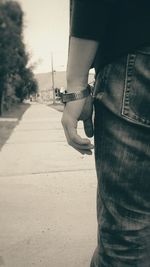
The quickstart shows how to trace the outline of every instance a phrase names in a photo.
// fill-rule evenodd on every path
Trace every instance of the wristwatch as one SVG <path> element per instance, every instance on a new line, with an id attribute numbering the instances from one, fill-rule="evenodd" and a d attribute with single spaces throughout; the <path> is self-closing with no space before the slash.
<path id="1" fill-rule="evenodd" d="M 89 84 L 84 90 L 70 93 L 66 92 L 61 94 L 61 99 L 63 104 L 64 102 L 64 104 L 68 102 L 77 100 L 82 99 L 90 95 L 91 93 L 91 87 Z"/>

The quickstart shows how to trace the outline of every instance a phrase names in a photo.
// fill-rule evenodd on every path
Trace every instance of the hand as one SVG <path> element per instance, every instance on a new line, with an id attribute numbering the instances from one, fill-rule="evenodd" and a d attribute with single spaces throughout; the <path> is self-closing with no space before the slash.
<path id="1" fill-rule="evenodd" d="M 68 102 L 65 107 L 64 110 L 62 118 L 62 123 L 67 140 L 68 144 L 70 145 L 82 154 L 86 154 L 90 155 L 92 154 L 92 150 L 94 147 L 91 143 L 91 141 L 87 138 L 83 138 L 78 135 L 77 130 L 77 125 L 79 120 L 82 120 L 84 125 L 84 130 L 87 137 L 92 137 L 93 135 L 93 125 L 92 121 L 93 105 L 93 97 L 89 96 L 85 98 L 80 100 L 72 101 Z"/>

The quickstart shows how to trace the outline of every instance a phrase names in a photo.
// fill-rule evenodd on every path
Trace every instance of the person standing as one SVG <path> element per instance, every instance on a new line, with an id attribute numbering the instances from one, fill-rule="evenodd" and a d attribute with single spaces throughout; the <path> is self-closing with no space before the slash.
<path id="1" fill-rule="evenodd" d="M 67 73 L 67 93 L 63 99 L 65 106 L 62 118 L 62 123 L 68 144 L 81 153 L 90 155 L 94 147 L 89 138 L 82 138 L 77 132 L 77 125 L 79 120 L 83 121 L 85 132 L 88 137 L 94 136 L 95 144 L 95 159 L 98 182 L 97 193 L 98 244 L 91 261 L 91 267 L 150 267 L 150 140 L 150 36 L 149 32 L 150 20 L 150 3 L 146 0 L 73 0 L 71 21 L 70 40 Z M 88 84 L 88 76 L 91 66 L 96 69 L 96 79 L 93 96 L 91 96 Z M 92 115 L 93 111 L 93 98 L 95 115 L 93 128 Z"/>

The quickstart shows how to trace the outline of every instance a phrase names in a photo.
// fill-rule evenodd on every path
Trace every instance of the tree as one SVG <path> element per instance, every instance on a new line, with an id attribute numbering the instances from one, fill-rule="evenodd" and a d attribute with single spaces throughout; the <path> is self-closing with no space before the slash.
<path id="1" fill-rule="evenodd" d="M 27 96 L 28 98 L 30 94 L 33 94 L 37 92 L 37 87 L 38 89 L 37 82 L 34 78 L 32 70 L 29 68 L 25 68 L 19 73 L 21 74 L 17 76 L 19 77 L 17 78 L 19 82 L 18 83 L 15 87 L 16 91 L 16 96 L 20 99 L 21 103 Z"/>
<path id="2" fill-rule="evenodd" d="M 21 97 L 21 101 L 28 93 L 28 91 L 37 90 L 36 82 L 35 82 L 32 71 L 31 69 L 27 68 L 27 65 L 29 57 L 23 42 L 23 38 L 22 34 L 23 30 L 23 12 L 18 2 L 9 0 L 3 1 L 1 0 L 0 3 L 0 113 L 2 113 L 2 107 L 4 96 L 8 81 L 8 79 L 10 83 L 10 76 L 12 83 L 12 87 L 14 87 L 14 94 Z M 20 76 L 19 80 L 20 81 L 16 82 L 16 77 Z M 33 86 L 29 86 L 30 83 Z M 16 83 L 17 87 L 15 89 Z"/>

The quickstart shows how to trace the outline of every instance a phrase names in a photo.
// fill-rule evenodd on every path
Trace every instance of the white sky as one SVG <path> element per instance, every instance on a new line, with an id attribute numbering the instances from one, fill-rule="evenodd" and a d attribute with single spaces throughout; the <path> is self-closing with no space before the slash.
<path id="1" fill-rule="evenodd" d="M 24 38 L 27 49 L 31 55 L 31 63 L 38 63 L 36 68 L 34 71 L 37 73 L 43 72 L 47 72 L 51 71 L 51 51 L 53 54 L 54 68 L 57 72 L 57 70 L 65 70 L 66 68 L 67 57 L 68 49 L 69 21 L 69 0 L 18 0 L 21 4 L 25 14 L 25 18 L 24 19 L 25 23 L 24 34 Z"/>

